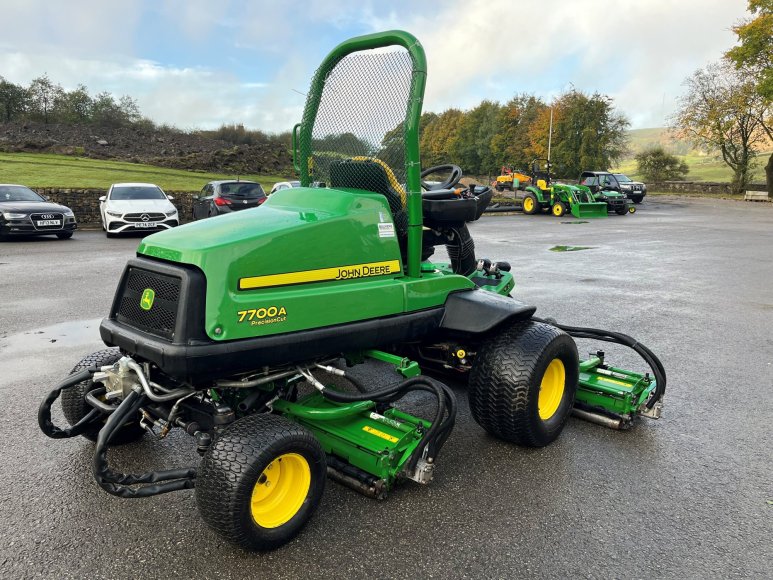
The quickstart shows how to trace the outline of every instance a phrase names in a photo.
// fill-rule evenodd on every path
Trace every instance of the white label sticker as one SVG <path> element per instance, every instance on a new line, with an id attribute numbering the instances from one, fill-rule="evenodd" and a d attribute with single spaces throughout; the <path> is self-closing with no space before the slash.
<path id="1" fill-rule="evenodd" d="M 378 225 L 379 233 L 379 237 L 383 238 L 386 237 L 394 237 L 395 235 L 394 228 L 394 224 L 390 223 L 379 223 Z"/>

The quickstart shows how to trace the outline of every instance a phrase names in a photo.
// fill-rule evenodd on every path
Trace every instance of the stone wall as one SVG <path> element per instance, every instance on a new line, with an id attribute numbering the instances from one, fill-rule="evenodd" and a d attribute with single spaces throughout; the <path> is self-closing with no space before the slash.
<path id="1" fill-rule="evenodd" d="M 726 182 L 706 182 L 684 181 L 669 181 L 671 182 L 653 183 L 647 185 L 648 190 L 660 192 L 687 193 L 697 193 L 721 195 L 728 195 L 733 193 L 731 189 L 731 184 Z M 754 191 L 766 191 L 766 186 L 764 183 L 748 184 L 747 190 Z"/>
<path id="2" fill-rule="evenodd" d="M 52 202 L 59 203 L 71 208 L 74 212 L 79 225 L 86 226 L 101 226 L 101 219 L 99 211 L 99 197 L 106 195 L 107 191 L 102 189 L 40 188 L 34 188 L 37 193 L 50 198 Z M 199 192 L 166 191 L 167 195 L 174 198 L 172 202 L 177 208 L 180 218 L 183 223 L 191 221 L 193 196 Z"/>

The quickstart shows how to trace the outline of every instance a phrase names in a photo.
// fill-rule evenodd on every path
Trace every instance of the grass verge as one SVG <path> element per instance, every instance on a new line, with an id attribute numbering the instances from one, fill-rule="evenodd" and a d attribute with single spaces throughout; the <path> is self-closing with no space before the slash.
<path id="1" fill-rule="evenodd" d="M 0 153 L 0 183 L 16 183 L 32 187 L 85 188 L 106 189 L 114 182 L 147 182 L 154 183 L 166 190 L 175 191 L 199 191 L 207 181 L 220 179 L 232 179 L 237 175 L 181 170 L 110 160 L 100 160 L 62 155 L 25 153 Z M 250 174 L 237 177 L 257 181 L 263 185 L 264 189 L 269 190 L 275 182 L 288 180 L 288 176 Z"/>

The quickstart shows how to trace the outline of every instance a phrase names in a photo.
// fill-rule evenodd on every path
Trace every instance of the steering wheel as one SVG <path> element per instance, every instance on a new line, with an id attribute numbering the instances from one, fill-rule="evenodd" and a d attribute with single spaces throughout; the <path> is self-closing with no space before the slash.
<path id="1" fill-rule="evenodd" d="M 432 167 L 426 169 L 421 172 L 421 184 L 424 189 L 428 191 L 446 189 L 453 189 L 459 182 L 463 176 L 463 171 L 459 166 L 451 164 L 445 164 Z M 445 181 L 440 184 L 430 184 L 424 181 L 424 178 L 430 174 L 444 171 L 449 171 L 450 173 L 449 177 Z"/>

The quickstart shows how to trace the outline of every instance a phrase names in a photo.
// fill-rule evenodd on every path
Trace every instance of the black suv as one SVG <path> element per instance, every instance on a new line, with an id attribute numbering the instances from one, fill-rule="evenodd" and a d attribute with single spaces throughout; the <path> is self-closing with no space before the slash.
<path id="1" fill-rule="evenodd" d="M 599 191 L 605 190 L 618 191 L 637 204 L 641 203 L 646 195 L 646 184 L 639 182 L 635 182 L 623 174 L 603 171 L 586 171 L 581 174 L 579 181 L 580 184 L 588 186 L 594 194 Z"/>

